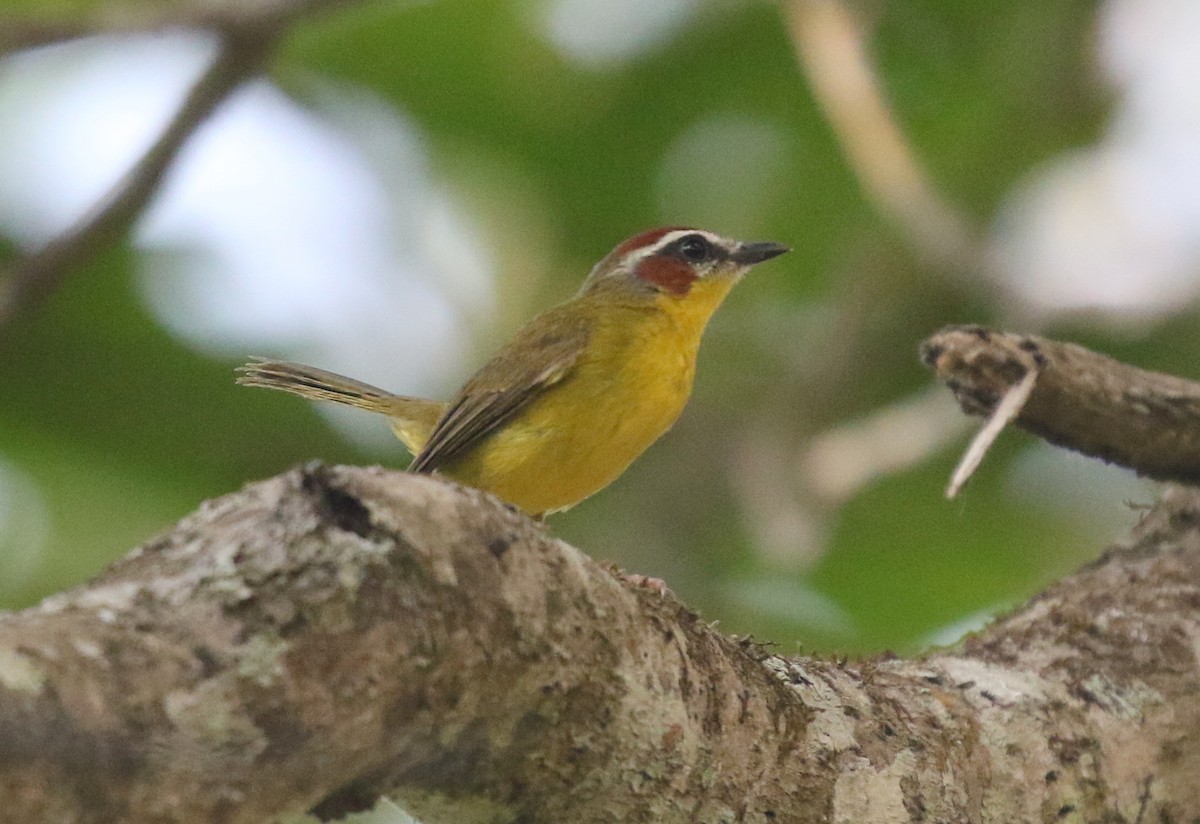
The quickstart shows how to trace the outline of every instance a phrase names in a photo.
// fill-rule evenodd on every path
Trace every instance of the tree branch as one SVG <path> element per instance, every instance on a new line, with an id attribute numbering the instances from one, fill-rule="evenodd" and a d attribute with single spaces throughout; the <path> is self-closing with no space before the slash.
<path id="1" fill-rule="evenodd" d="M 922 344 L 922 358 L 952 391 L 965 411 L 972 414 L 989 415 L 1001 398 L 1024 378 L 1031 365 L 1039 371 L 1033 390 L 1014 420 L 1017 425 L 1055 444 L 1132 469 L 1153 479 L 1194 483 L 1200 481 L 1200 384 L 1179 377 L 1138 369 L 1071 343 L 1062 343 L 1035 336 L 992 331 L 974 325 L 944 328 Z"/>
<path id="2" fill-rule="evenodd" d="M 184 28 L 232 31 L 239 29 L 286 26 L 303 15 L 362 1 L 356 0 L 178 0 L 168 3 L 152 0 L 131 0 L 127 2 L 109 2 L 91 7 L 66 7 L 52 6 L 48 9 L 29 4 L 17 11 L 0 11 L 0 54 L 99 34 L 124 34 Z"/>
<path id="3" fill-rule="evenodd" d="M 484 494 L 404 473 L 313 465 L 209 503 L 89 584 L 0 621 L 0 821 L 257 822 L 285 811 L 311 809 L 326 818 L 369 806 L 387 793 L 428 823 L 519 820 L 530 822 L 908 821 L 1040 822 L 1076 810 L 1079 820 L 1133 820 L 1142 804 L 1152 820 L 1183 820 L 1200 813 L 1200 707 L 1193 694 L 1200 677 L 1200 498 L 1179 492 L 1148 517 L 1132 540 L 955 650 L 908 661 L 880 658 L 853 663 L 780 657 L 718 634 L 673 598 L 632 586 Z"/>
<path id="4" fill-rule="evenodd" d="M 270 28 L 258 28 L 225 33 L 220 50 L 209 67 L 193 86 L 173 118 L 139 160 L 77 224 L 49 242 L 39 250 L 18 261 L 0 284 L 0 326 L 6 325 L 18 314 L 51 294 L 69 272 L 127 233 L 157 191 L 167 171 L 190 136 L 241 83 L 258 72 L 278 32 Z"/>

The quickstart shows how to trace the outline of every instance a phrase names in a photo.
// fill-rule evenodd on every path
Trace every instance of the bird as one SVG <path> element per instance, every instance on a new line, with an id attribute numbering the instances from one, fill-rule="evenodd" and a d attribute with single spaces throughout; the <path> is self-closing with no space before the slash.
<path id="1" fill-rule="evenodd" d="M 414 456 L 409 471 L 438 474 L 491 493 L 539 520 L 571 507 L 610 484 L 678 419 L 691 393 L 699 344 L 710 318 L 734 286 L 751 267 L 789 251 L 788 246 L 771 242 L 739 242 L 702 229 L 670 225 L 641 232 L 618 244 L 593 267 L 575 296 L 535 317 L 474 374 L 449 402 L 403 396 L 314 366 L 257 358 L 238 368 L 238 384 L 284 391 L 307 398 L 350 405 L 386 416 L 399 439 Z"/>

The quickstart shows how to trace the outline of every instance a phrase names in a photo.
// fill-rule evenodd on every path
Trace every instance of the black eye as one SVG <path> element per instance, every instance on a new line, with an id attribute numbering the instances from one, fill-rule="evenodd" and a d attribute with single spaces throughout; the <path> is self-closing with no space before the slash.
<path id="1" fill-rule="evenodd" d="M 715 257 L 713 245 L 701 235 L 693 234 L 679 240 L 677 247 L 680 256 L 689 263 L 701 263 L 711 260 Z"/>

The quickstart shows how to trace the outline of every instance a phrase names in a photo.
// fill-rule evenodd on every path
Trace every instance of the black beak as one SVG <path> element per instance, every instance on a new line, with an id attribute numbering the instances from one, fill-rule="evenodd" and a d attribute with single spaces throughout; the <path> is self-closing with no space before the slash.
<path id="1" fill-rule="evenodd" d="M 789 251 L 789 247 L 781 244 L 770 242 L 756 242 L 752 243 L 741 243 L 734 252 L 728 258 L 738 264 L 747 265 L 753 265 L 770 259 Z"/>

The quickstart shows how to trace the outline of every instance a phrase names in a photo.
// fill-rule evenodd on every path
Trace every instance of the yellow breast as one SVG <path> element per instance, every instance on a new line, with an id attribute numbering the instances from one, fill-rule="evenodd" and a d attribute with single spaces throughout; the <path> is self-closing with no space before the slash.
<path id="1" fill-rule="evenodd" d="M 531 513 L 547 513 L 568 508 L 614 481 L 642 452 L 670 428 L 684 408 L 692 388 L 698 344 L 707 321 L 733 285 L 733 278 L 698 282 L 686 297 L 659 296 L 656 303 L 640 306 L 600 306 L 590 320 L 592 331 L 588 346 L 567 378 L 546 392 L 490 437 L 448 473 L 465 484 L 485 489 Z"/>

